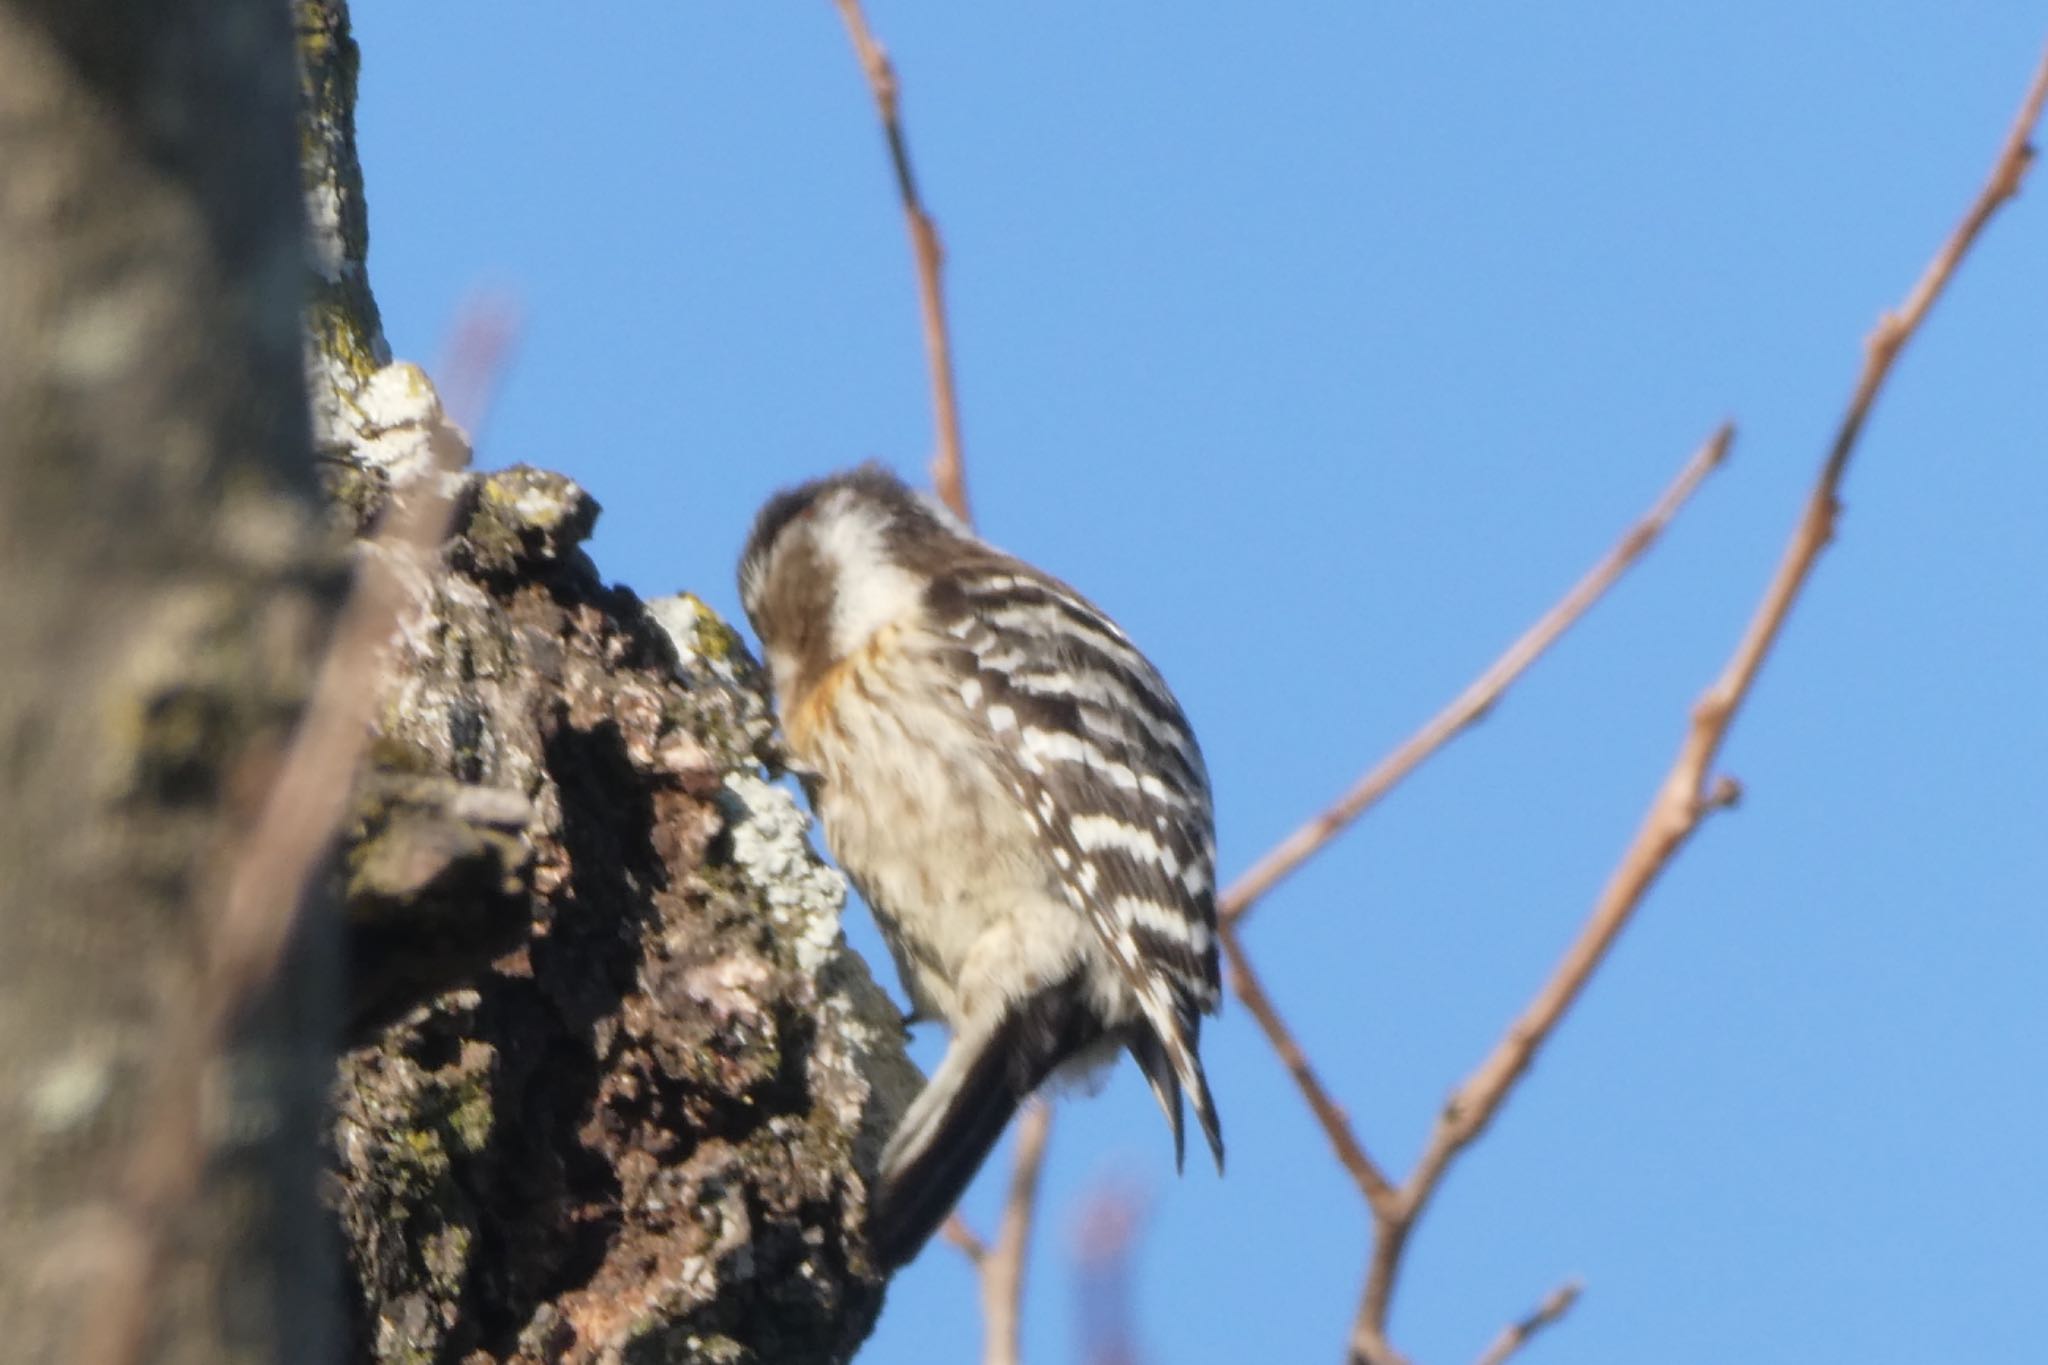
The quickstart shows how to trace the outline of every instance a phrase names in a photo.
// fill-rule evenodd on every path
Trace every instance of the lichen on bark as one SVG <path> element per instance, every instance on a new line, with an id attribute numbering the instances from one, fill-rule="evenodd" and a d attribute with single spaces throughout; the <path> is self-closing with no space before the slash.
<path id="1" fill-rule="evenodd" d="M 492 918 L 522 941 L 460 985 L 377 1030 L 341 1061 L 334 1191 L 358 1283 L 363 1353 L 376 1360 L 830 1360 L 846 1359 L 870 1326 L 881 1294 L 857 1233 L 864 1186 L 882 1132 L 914 1084 L 895 1012 L 837 933 L 842 883 L 809 852 L 791 796 L 761 776 L 766 713 L 755 672 L 730 633 L 695 602 L 666 603 L 659 619 L 626 590 L 604 586 L 576 544 L 595 507 L 571 480 L 524 468 L 475 478 L 447 573 L 431 582 L 403 631 L 380 707 L 379 767 L 366 777 L 348 849 L 350 927 L 381 1018 L 393 1002 L 388 960 L 421 957 L 458 977 L 466 968 L 444 943 L 490 941 Z M 464 932 L 448 932 L 437 886 L 466 888 L 449 900 Z M 375 885 L 378 866 L 402 869 L 399 895 Z M 417 912 L 422 944 L 407 943 L 404 916 Z M 464 825 L 461 795 L 489 817 Z"/>
<path id="2" fill-rule="evenodd" d="M 374 530 L 392 495 L 428 478 L 454 481 L 457 522 L 433 569 L 419 571 L 376 698 L 376 728 L 336 867 L 349 951 L 349 1045 L 339 1062 L 327 1198 L 339 1221 L 349 1267 L 353 1358 L 384 1362 L 845 1361 L 872 1325 L 883 1287 L 862 1249 L 863 1176 L 919 1078 L 904 1056 L 901 1018 L 839 935 L 844 885 L 805 842 L 806 818 L 764 763 L 774 757 L 763 680 L 734 632 L 690 596 L 650 604 L 602 580 L 581 546 L 597 518 L 597 501 L 566 476 L 526 467 L 466 474 L 467 443 L 416 366 L 389 363 L 360 257 L 367 236 L 351 126 L 354 53 L 341 0 L 304 0 L 300 17 L 309 216 L 335 228 L 316 257 L 307 359 L 325 482 L 339 521 L 357 535 Z"/>

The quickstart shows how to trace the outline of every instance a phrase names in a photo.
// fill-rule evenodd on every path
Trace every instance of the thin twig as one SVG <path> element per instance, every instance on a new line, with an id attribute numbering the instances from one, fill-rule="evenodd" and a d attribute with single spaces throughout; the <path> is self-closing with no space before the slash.
<path id="1" fill-rule="evenodd" d="M 1570 1311 L 1582 1293 L 1583 1285 L 1577 1281 L 1570 1281 L 1556 1289 L 1531 1313 L 1505 1328 L 1476 1360 L 1474 1365 L 1501 1365 L 1544 1329 L 1556 1323 Z"/>
<path id="2" fill-rule="evenodd" d="M 932 387 L 936 431 L 931 473 L 936 494 L 964 521 L 972 521 L 965 483 L 961 433 L 942 281 L 944 253 L 939 234 L 920 197 L 899 112 L 899 88 L 894 69 L 884 49 L 871 33 L 858 0 L 834 0 L 845 23 L 878 108 L 913 249 L 919 287 L 924 337 Z"/>
<path id="3" fill-rule="evenodd" d="M 958 1249 L 969 1262 L 978 1269 L 983 1265 L 989 1253 L 988 1245 L 957 1211 L 950 1215 L 940 1229 L 941 1238 Z"/>
<path id="4" fill-rule="evenodd" d="M 1704 479 L 1724 460 L 1733 436 L 1732 426 L 1724 425 L 1695 452 L 1649 511 L 1571 589 L 1462 692 L 1391 753 L 1363 775 L 1341 798 L 1279 843 L 1228 888 L 1219 900 L 1219 917 L 1227 923 L 1241 919 L 1258 900 L 1299 867 L 1450 740 L 1482 718 L 1517 679 L 1600 599 L 1650 548 Z"/>
<path id="5" fill-rule="evenodd" d="M 80 1365 L 130 1365 L 144 1358 L 167 1252 L 170 1225 L 198 1194 L 207 1157 L 204 1098 L 219 1052 L 228 1045 L 237 1022 L 274 977 L 296 927 L 299 911 L 346 810 L 357 766 L 368 743 L 380 659 L 410 596 L 400 565 L 430 563 L 447 532 L 453 504 L 447 473 L 437 469 L 409 483 L 394 500 L 378 537 L 358 554 L 355 582 L 337 617 L 314 687 L 248 835 L 228 855 L 222 904 L 206 928 L 199 1009 L 168 1041 L 157 1085 L 120 1179 L 97 1312 L 87 1323 L 74 1358 Z M 469 345 L 458 336 L 458 356 Z"/>
<path id="6" fill-rule="evenodd" d="M 1390 1213 L 1398 1192 L 1366 1150 L 1344 1112 L 1321 1083 L 1300 1046 L 1264 990 L 1238 935 L 1239 922 L 1250 904 L 1388 792 L 1454 736 L 1481 717 L 1550 644 L 1562 635 L 1651 545 L 1709 473 L 1724 460 L 1734 433 L 1725 425 L 1692 455 L 1650 509 L 1568 593 L 1444 709 L 1366 774 L 1337 804 L 1275 848 L 1225 893 L 1219 908 L 1222 946 L 1232 965 L 1232 990 L 1252 1014 L 1329 1137 L 1337 1157 L 1376 1213 Z"/>
<path id="7" fill-rule="evenodd" d="M 1232 924 L 1223 923 L 1219 940 L 1230 965 L 1232 990 L 1252 1015 L 1330 1139 L 1336 1157 L 1365 1197 L 1369 1206 L 1376 1209 L 1399 1194 L 1377 1163 L 1370 1157 L 1342 1108 L 1336 1103 L 1311 1066 L 1301 1046 L 1278 1013 L 1262 985 Z"/>
<path id="8" fill-rule="evenodd" d="M 885 50 L 872 34 L 858 0 L 835 0 L 874 98 L 886 139 L 917 268 L 924 337 L 933 395 L 936 446 L 930 469 L 935 493 L 963 522 L 973 523 L 966 485 L 950 337 L 943 297 L 944 246 L 919 193 L 900 116 L 898 79 Z M 1030 1105 L 1018 1126 L 1008 1202 L 993 1245 L 985 1241 L 955 1212 L 942 1227 L 942 1236 L 960 1250 L 978 1270 L 984 1309 L 986 1365 L 1015 1365 L 1019 1358 L 1023 1284 L 1038 1187 L 1051 1120 L 1049 1104 Z"/>
<path id="9" fill-rule="evenodd" d="M 2034 156 L 2028 140 L 2048 96 L 2048 50 L 2044 55 L 1983 189 L 1897 311 L 1883 315 L 1866 344 L 1864 363 L 1847 409 L 1780 564 L 1731 658 L 1697 703 L 1675 760 L 1587 922 L 1552 974 L 1489 1054 L 1448 1100 L 1390 1218 L 1376 1218 L 1375 1247 L 1353 1337 L 1353 1354 L 1374 1361 L 1394 1359 L 1384 1329 L 1407 1238 L 1450 1165 L 1486 1128 L 1603 959 L 1649 890 L 1711 812 L 1736 800 L 1740 790 L 1730 778 L 1710 778 L 1712 764 L 1837 522 L 1840 483 L 1866 418 L 1894 363 L 1997 208 L 2014 196 Z"/>
<path id="10" fill-rule="evenodd" d="M 984 1365 L 1017 1365 L 1021 1358 L 1021 1305 L 1041 1172 L 1052 1119 L 1051 1105 L 1042 1101 L 1029 1104 L 1017 1126 L 1014 1164 L 1004 1211 L 994 1243 L 977 1262 L 985 1327 Z"/>

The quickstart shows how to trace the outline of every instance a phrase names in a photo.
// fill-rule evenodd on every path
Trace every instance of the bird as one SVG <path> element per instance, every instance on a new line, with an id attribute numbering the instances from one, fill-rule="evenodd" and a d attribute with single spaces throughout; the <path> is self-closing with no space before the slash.
<path id="1" fill-rule="evenodd" d="M 907 1020 L 940 1019 L 951 1033 L 946 1053 L 885 1144 L 866 1202 L 869 1255 L 886 1270 L 908 1263 L 947 1216 L 1022 1102 L 1052 1077 L 1088 1076 L 1127 1051 L 1143 1073 L 1170 1126 L 1177 1170 L 1184 1164 L 1184 1096 L 1221 1173 L 1224 1139 L 1198 1048 L 1202 1018 L 1219 1007 L 1213 804 L 1204 760 L 1184 712 L 1158 671 L 1108 615 L 1064 582 L 986 543 L 948 509 L 874 462 L 775 493 L 759 511 L 739 562 L 740 599 L 761 643 L 790 766 L 805 786 L 830 851 L 873 912 L 913 1007 Z"/>

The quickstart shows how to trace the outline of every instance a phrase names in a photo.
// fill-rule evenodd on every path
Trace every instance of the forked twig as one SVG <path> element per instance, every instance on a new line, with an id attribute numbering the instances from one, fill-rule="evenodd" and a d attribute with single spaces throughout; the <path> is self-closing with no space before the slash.
<path id="1" fill-rule="evenodd" d="M 1393 1211 L 1400 1193 L 1367 1151 L 1344 1112 L 1324 1086 L 1254 970 L 1238 930 L 1252 901 L 1324 846 L 1461 731 L 1478 720 L 1542 653 L 1569 629 L 1648 550 L 1710 472 L 1725 460 L 1734 432 L 1725 425 L 1696 450 L 1642 518 L 1565 595 L 1454 700 L 1372 769 L 1336 804 L 1277 846 L 1225 893 L 1219 905 L 1220 942 L 1231 967 L 1231 989 L 1250 1012 L 1307 1101 L 1329 1139 L 1338 1160 L 1378 1215 Z"/>
<path id="2" fill-rule="evenodd" d="M 1017 1365 L 1021 1359 L 1021 1306 L 1040 1177 L 1052 1118 L 1052 1106 L 1042 1101 L 1029 1104 L 1018 1124 L 1011 1182 L 994 1245 L 983 1240 L 957 1212 L 942 1225 L 941 1236 L 959 1249 L 976 1269 L 984 1315 L 984 1365 Z"/>
<path id="3" fill-rule="evenodd" d="M 1028 1105 L 1017 1126 L 1011 1180 L 995 1242 L 977 1264 L 985 1323 L 985 1365 L 1018 1365 L 1021 1358 L 1021 1306 L 1040 1177 L 1052 1119 L 1051 1104 L 1038 1100 Z"/>
<path id="4" fill-rule="evenodd" d="M 1040 1181 L 1052 1118 L 1052 1105 L 1041 1100 L 1028 1104 L 1017 1125 L 1010 1184 L 994 1243 L 983 1240 L 956 1211 L 941 1228 L 941 1236 L 961 1251 L 976 1270 L 984 1317 L 984 1365 L 1019 1365 L 1021 1358 L 1021 1323 L 1023 1290 Z"/>
<path id="5" fill-rule="evenodd" d="M 1375 1246 L 1352 1339 L 1353 1357 L 1377 1363 L 1399 1360 L 1384 1332 L 1406 1240 L 1449 1166 L 1486 1129 L 1655 882 L 1712 811 L 1733 801 L 1740 791 L 1731 779 L 1711 777 L 1713 762 L 1837 523 L 1841 480 L 1870 410 L 1896 360 L 1995 211 L 2016 193 L 2034 154 L 2028 142 L 2048 95 L 2048 50 L 2044 53 L 1987 182 L 1896 313 L 1884 314 L 1867 342 L 1863 367 L 1826 459 L 1776 571 L 1731 658 L 1697 703 L 1675 760 L 1589 918 L 1557 967 L 1490 1053 L 1448 1099 L 1390 1217 L 1375 1214 Z"/>
<path id="6" fill-rule="evenodd" d="M 932 388 L 936 432 L 931 472 L 936 494 L 964 521 L 972 520 L 965 483 L 961 433 L 942 280 L 944 253 L 939 234 L 919 195 L 899 112 L 899 88 L 894 69 L 884 49 L 871 33 L 858 0 L 834 0 L 845 23 L 878 108 L 913 249 L 919 287 L 924 337 Z"/>
<path id="7" fill-rule="evenodd" d="M 1369 770 L 1336 802 L 1281 841 L 1228 887 L 1219 900 L 1219 918 L 1228 925 L 1242 919 L 1256 901 L 1298 868 L 1450 740 L 1480 720 L 1520 676 L 1600 599 L 1651 547 L 1704 479 L 1724 460 L 1733 437 L 1733 427 L 1725 424 L 1694 454 L 1648 512 L 1570 590 L 1463 691 L 1404 742 Z"/>

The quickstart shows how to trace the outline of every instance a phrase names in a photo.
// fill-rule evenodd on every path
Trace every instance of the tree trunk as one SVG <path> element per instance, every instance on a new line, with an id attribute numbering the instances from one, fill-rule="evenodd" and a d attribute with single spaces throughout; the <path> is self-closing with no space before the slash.
<path id="1" fill-rule="evenodd" d="M 316 1142 L 334 1025 L 333 957 L 312 934 L 268 996 L 243 1011 L 226 1051 L 200 1050 L 206 936 L 226 860 L 305 689 L 336 585 L 314 498 L 300 362 L 300 229 L 289 14 L 271 0 L 8 0 L 0 5 L 0 724 L 0 1038 L 0 1315 L 11 1360 L 150 1359 L 175 1362 L 319 1361 L 338 1334 L 329 1241 L 313 1200 Z"/>
<path id="2" fill-rule="evenodd" d="M 0 693 L 0 863 L 8 900 L 0 937 L 0 1309 L 10 1357 L 52 1361 L 843 1361 L 867 1332 L 882 1292 L 862 1249 L 863 1174 L 915 1081 L 894 1011 L 838 936 L 842 883 L 810 854 L 793 800 L 765 779 L 769 724 L 757 674 L 732 633 L 689 598 L 650 607 L 601 581 L 579 548 L 597 505 L 568 479 L 523 468 L 485 477 L 439 472 L 462 441 L 421 372 L 389 361 L 362 266 L 366 220 L 350 125 L 355 58 L 341 1 L 0 0 Z M 295 950 L 215 1054 L 208 936 L 222 883 L 311 677 L 338 583 L 314 496 L 301 362 L 332 519 L 360 533 L 420 478 L 457 479 L 460 514 L 437 571 L 421 572 L 379 688 L 370 761 L 356 788 L 328 896 L 314 896 Z M 292 132 L 291 16 L 298 20 L 302 123 Z M 309 252 L 292 190 L 295 161 L 313 224 Z"/>

